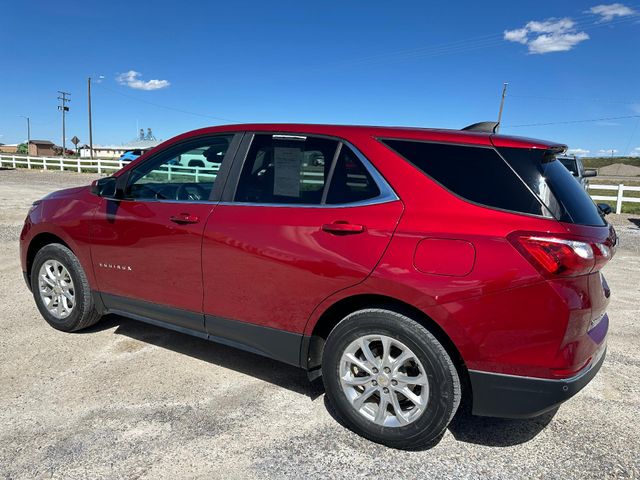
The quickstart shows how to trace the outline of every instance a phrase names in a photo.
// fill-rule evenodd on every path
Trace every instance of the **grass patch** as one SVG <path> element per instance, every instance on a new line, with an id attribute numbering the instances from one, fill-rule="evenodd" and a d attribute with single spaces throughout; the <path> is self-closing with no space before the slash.
<path id="1" fill-rule="evenodd" d="M 640 186 L 640 181 L 626 180 L 622 182 L 611 180 L 603 180 L 598 177 L 590 182 L 595 185 L 618 185 L 621 183 L 627 186 L 633 186 L 635 187 Z M 640 203 L 636 203 L 622 202 L 622 213 L 635 214 L 640 214 Z M 617 195 L 617 191 L 613 190 L 589 190 L 590 195 L 598 195 L 613 196 Z M 624 197 L 640 198 L 640 191 L 624 191 Z M 598 202 L 608 203 L 615 212 L 615 206 L 616 202 L 612 200 L 605 201 L 600 199 Z"/>
<path id="2" fill-rule="evenodd" d="M 640 158 L 634 157 L 600 157 L 596 158 L 582 158 L 583 163 L 586 168 L 599 168 L 618 163 L 636 166 L 640 168 Z"/>

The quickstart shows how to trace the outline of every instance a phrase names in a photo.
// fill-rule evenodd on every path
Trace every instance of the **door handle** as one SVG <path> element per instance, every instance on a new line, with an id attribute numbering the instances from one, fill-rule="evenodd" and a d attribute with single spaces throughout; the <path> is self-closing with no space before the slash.
<path id="1" fill-rule="evenodd" d="M 339 221 L 329 224 L 322 224 L 322 230 L 328 233 L 336 235 L 343 235 L 356 234 L 361 233 L 365 231 L 365 227 L 362 225 L 352 224 L 345 221 Z"/>
<path id="2" fill-rule="evenodd" d="M 177 224 L 194 224 L 199 222 L 199 217 L 195 215 L 191 215 L 187 213 L 183 213 L 169 217 L 169 220 Z"/>

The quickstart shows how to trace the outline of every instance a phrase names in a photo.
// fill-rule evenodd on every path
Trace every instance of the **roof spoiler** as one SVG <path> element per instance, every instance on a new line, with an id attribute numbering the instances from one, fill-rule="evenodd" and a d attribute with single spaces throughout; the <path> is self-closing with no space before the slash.
<path id="1" fill-rule="evenodd" d="M 486 121 L 484 122 L 479 122 L 462 128 L 463 131 L 479 132 L 488 133 L 496 133 L 497 129 L 499 125 L 499 122 Z"/>

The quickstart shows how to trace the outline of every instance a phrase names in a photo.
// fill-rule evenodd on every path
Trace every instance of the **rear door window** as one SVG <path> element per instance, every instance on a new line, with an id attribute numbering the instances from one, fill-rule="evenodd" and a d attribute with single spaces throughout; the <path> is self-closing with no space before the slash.
<path id="1" fill-rule="evenodd" d="M 549 212 L 523 182 L 493 148 L 434 143 L 392 139 L 386 139 L 382 142 L 391 148 L 424 173 L 458 196 L 477 204 L 515 212 L 538 215 L 551 216 Z"/>
<path id="2" fill-rule="evenodd" d="M 236 202 L 267 204 L 294 204 L 311 205 L 352 203 L 376 197 L 380 194 L 380 190 L 365 167 L 351 149 L 336 139 L 303 135 L 271 134 L 255 134 L 243 166 L 234 198 Z"/>

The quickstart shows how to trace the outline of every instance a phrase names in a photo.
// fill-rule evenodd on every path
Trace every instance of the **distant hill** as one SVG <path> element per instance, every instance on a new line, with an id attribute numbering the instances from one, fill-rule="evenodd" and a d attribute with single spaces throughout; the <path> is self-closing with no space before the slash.
<path id="1" fill-rule="evenodd" d="M 635 166 L 640 167 L 640 158 L 636 157 L 596 157 L 592 158 L 582 158 L 584 166 L 587 168 L 599 168 L 614 164 L 622 164 L 631 165 Z"/>

